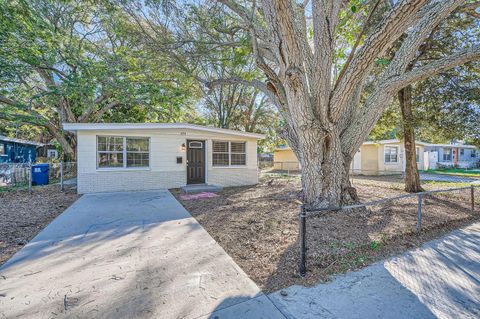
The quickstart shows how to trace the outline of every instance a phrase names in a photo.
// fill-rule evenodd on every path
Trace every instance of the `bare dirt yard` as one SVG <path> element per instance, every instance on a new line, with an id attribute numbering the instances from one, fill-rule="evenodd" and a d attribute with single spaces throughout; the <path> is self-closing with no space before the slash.
<path id="1" fill-rule="evenodd" d="M 3 190 L 0 193 L 0 265 L 7 261 L 13 254 L 19 250 L 26 244 L 39 232 L 44 228 L 56 217 L 72 204 L 80 196 L 76 194 L 76 189 L 70 189 L 66 188 L 64 192 L 61 192 L 58 185 L 49 185 L 40 187 L 34 187 L 31 195 L 26 189 L 7 191 Z"/>
<path id="2" fill-rule="evenodd" d="M 333 275 L 357 269 L 377 261 L 418 246 L 427 241 L 438 237 L 452 230 L 480 219 L 480 210 L 473 215 L 470 208 L 470 189 L 449 193 L 440 193 L 426 197 L 423 202 L 423 220 L 421 233 L 417 234 L 415 230 L 417 218 L 417 198 L 396 200 L 385 204 L 373 206 L 368 210 L 352 210 L 340 212 L 330 212 L 307 219 L 307 242 L 308 246 L 307 261 L 308 272 L 304 279 L 298 275 L 299 248 L 298 239 L 298 223 L 299 205 L 297 200 L 302 198 L 299 177 L 275 177 L 270 176 L 262 178 L 258 186 L 226 188 L 217 197 L 197 200 L 180 200 L 180 190 L 172 191 L 184 206 L 219 243 L 226 251 L 261 288 L 268 292 L 274 291 L 295 284 L 308 285 L 327 280 Z M 359 177 L 354 179 L 354 184 L 362 201 L 366 202 L 404 194 L 401 175 L 396 177 Z M 424 186 L 428 190 L 466 186 L 456 184 L 448 185 L 432 183 Z M 480 203 L 480 189 L 477 188 L 477 208 Z"/>

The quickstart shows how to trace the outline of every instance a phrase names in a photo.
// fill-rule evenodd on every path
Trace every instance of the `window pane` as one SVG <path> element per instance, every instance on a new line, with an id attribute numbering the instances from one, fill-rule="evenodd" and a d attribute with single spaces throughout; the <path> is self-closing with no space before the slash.
<path id="1" fill-rule="evenodd" d="M 228 142 L 214 141 L 213 142 L 213 152 L 223 152 L 228 153 Z"/>
<path id="2" fill-rule="evenodd" d="M 98 139 L 98 143 L 97 147 L 98 151 L 123 151 L 123 137 L 103 136 L 99 136 Z"/>
<path id="3" fill-rule="evenodd" d="M 228 166 L 229 164 L 229 157 L 228 153 L 214 153 L 212 154 L 213 158 L 213 166 Z"/>
<path id="4" fill-rule="evenodd" d="M 234 153 L 245 153 L 245 142 L 231 142 L 231 152 Z"/>
<path id="5" fill-rule="evenodd" d="M 398 151 L 397 147 L 387 146 L 385 146 L 385 155 L 384 155 L 386 164 L 387 163 L 393 163 L 397 162 L 398 157 L 397 153 Z"/>
<path id="6" fill-rule="evenodd" d="M 149 150 L 149 139 L 147 138 L 127 138 L 126 145 L 127 143 L 127 152 L 129 151 L 148 152 Z"/>
<path id="7" fill-rule="evenodd" d="M 6 144 L 0 144 L 0 155 L 4 155 L 6 154 L 5 145 Z"/>
<path id="8" fill-rule="evenodd" d="M 149 165 L 149 153 L 127 153 L 127 167 L 148 167 Z"/>
<path id="9" fill-rule="evenodd" d="M 99 152 L 98 155 L 98 159 L 99 161 L 98 166 L 101 167 L 123 167 L 123 153 L 105 153 Z"/>
<path id="10" fill-rule="evenodd" d="M 231 157 L 231 165 L 246 165 L 246 155 L 244 154 L 232 154 Z"/>

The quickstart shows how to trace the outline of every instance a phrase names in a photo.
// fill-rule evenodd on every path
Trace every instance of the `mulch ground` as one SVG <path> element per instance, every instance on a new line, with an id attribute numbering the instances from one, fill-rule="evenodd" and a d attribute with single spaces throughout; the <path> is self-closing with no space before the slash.
<path id="1" fill-rule="evenodd" d="M 25 245 L 38 233 L 75 201 L 79 198 L 75 189 L 67 189 L 63 192 L 60 191 L 58 185 L 50 185 L 41 187 L 34 187 L 32 194 L 28 194 L 28 190 L 22 190 L 4 191 L 0 192 L 0 265 L 7 261 L 11 256 Z"/>
<path id="2" fill-rule="evenodd" d="M 332 275 L 354 270 L 421 245 L 421 244 L 479 219 L 480 213 L 471 214 L 469 190 L 431 196 L 424 199 L 422 232 L 418 235 L 415 231 L 417 216 L 417 198 L 402 199 L 386 204 L 373 206 L 368 210 L 355 210 L 325 213 L 319 216 L 309 217 L 307 221 L 307 242 L 308 246 L 307 263 L 308 271 L 304 279 L 298 275 L 299 248 L 298 239 L 298 221 L 299 207 L 296 201 L 301 195 L 301 187 L 298 178 L 269 178 L 261 181 L 257 186 L 228 188 L 219 193 L 218 197 L 195 200 L 180 200 L 180 190 L 172 191 L 177 198 L 210 234 L 258 285 L 268 293 L 295 284 L 309 285 L 330 279 Z M 390 185 L 387 177 L 380 180 L 370 179 L 359 179 L 353 182 L 360 197 L 365 202 L 404 194 L 396 179 Z"/>

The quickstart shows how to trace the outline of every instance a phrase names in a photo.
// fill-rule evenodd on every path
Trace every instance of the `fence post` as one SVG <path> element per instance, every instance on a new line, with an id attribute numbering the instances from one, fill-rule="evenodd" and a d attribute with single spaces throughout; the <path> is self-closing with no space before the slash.
<path id="1" fill-rule="evenodd" d="M 32 164 L 30 163 L 28 167 L 29 169 L 28 178 L 28 182 L 29 184 L 28 187 L 30 195 L 32 192 Z"/>
<path id="2" fill-rule="evenodd" d="M 301 211 L 299 215 L 300 223 L 299 222 L 300 230 L 300 250 L 301 248 L 300 257 L 300 263 L 299 268 L 300 276 L 303 277 L 306 275 L 306 221 L 306 215 L 305 206 L 301 204 Z"/>
<path id="3" fill-rule="evenodd" d="M 471 209 L 473 214 L 475 210 L 475 202 L 474 187 L 475 186 L 471 185 Z"/>
<path id="4" fill-rule="evenodd" d="M 64 183 L 63 166 L 63 161 L 61 161 L 60 164 L 60 189 L 63 193 L 64 189 Z"/>
<path id="5" fill-rule="evenodd" d="M 12 165 L 12 168 L 10 172 L 10 183 L 14 186 L 16 186 L 16 169 L 15 165 Z"/>
<path id="6" fill-rule="evenodd" d="M 421 231 L 422 217 L 422 193 L 418 193 L 418 207 L 417 224 L 416 231 L 419 232 Z"/>

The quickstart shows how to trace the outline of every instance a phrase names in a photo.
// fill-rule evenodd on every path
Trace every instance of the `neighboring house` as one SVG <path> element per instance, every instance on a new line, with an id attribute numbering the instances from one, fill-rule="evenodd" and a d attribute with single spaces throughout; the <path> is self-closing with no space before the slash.
<path id="1" fill-rule="evenodd" d="M 373 142 L 364 142 L 355 155 L 351 165 L 351 171 L 356 174 L 374 175 L 386 173 L 401 173 L 405 168 L 405 157 L 404 146 L 402 142 L 398 140 L 384 140 Z M 274 169 L 285 170 L 297 170 L 301 167 L 294 153 L 290 147 L 280 147 L 275 150 L 274 155 Z M 419 169 L 423 169 L 423 163 L 424 143 L 417 141 L 417 162 Z"/>
<path id="2" fill-rule="evenodd" d="M 221 186 L 229 186 L 252 185 L 258 183 L 257 146 L 257 139 L 263 139 L 264 135 L 196 125 L 176 123 L 168 124 L 155 123 L 123 124 L 117 123 L 113 124 L 65 123 L 63 129 L 77 133 L 77 189 L 81 193 L 140 190 L 181 187 L 190 184 L 209 184 Z"/>
<path id="3" fill-rule="evenodd" d="M 43 146 L 43 144 L 31 141 L 7 137 L 0 134 L 0 163 L 30 163 L 36 161 L 36 153 L 37 147 Z"/>
<path id="4" fill-rule="evenodd" d="M 274 150 L 273 161 L 273 168 L 277 170 L 296 171 L 300 169 L 300 165 L 298 160 L 296 156 L 291 148 L 287 146 L 278 147 Z"/>
<path id="5" fill-rule="evenodd" d="M 437 162 L 432 161 L 432 163 L 429 168 L 434 169 L 440 166 L 448 167 L 449 166 L 455 167 L 466 168 L 476 167 L 480 159 L 480 152 L 478 148 L 472 145 L 458 144 L 430 144 L 425 148 L 430 154 L 437 157 Z"/>
<path id="6" fill-rule="evenodd" d="M 359 173 L 369 175 L 388 173 L 400 173 L 405 171 L 406 164 L 405 149 L 403 141 L 396 139 L 390 139 L 392 140 L 368 141 L 363 143 L 360 149 L 361 164 L 359 169 L 354 170 L 354 173 Z M 417 168 L 420 170 L 424 170 L 424 153 L 427 143 L 416 141 L 415 143 Z"/>
<path id="7" fill-rule="evenodd" d="M 46 158 L 53 159 L 59 158 L 59 153 L 54 144 L 45 144 L 41 147 L 37 148 L 37 156 Z"/>
<path id="8" fill-rule="evenodd" d="M 405 155 L 405 150 L 403 141 L 396 139 L 391 140 L 369 141 L 363 143 L 359 150 L 355 155 L 351 165 L 351 171 L 356 174 L 374 175 L 404 172 L 406 164 Z M 418 170 L 434 169 L 441 165 L 445 166 L 474 167 L 480 160 L 480 151 L 476 147 L 471 145 L 449 144 L 431 144 L 420 141 L 416 141 L 416 155 Z M 281 170 L 299 170 L 300 166 L 298 161 L 293 151 L 287 146 L 277 148 L 274 153 L 274 169 Z"/>

